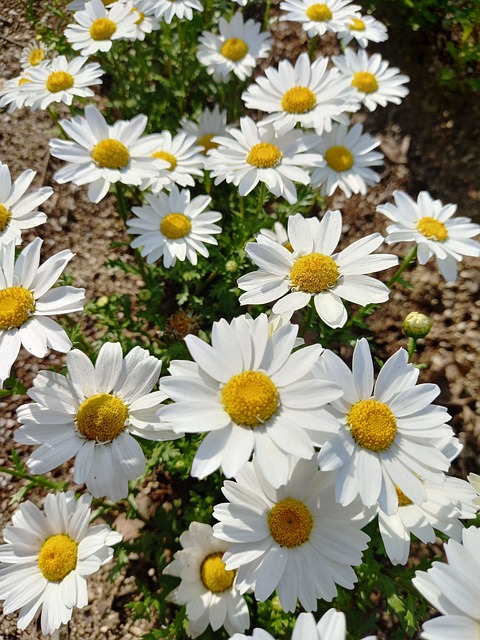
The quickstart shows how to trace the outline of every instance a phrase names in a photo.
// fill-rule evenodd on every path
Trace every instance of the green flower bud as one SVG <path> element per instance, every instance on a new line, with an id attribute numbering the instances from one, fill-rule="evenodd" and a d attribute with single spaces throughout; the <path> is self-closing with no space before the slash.
<path id="1" fill-rule="evenodd" d="M 426 337 L 430 331 L 431 327 L 431 322 L 427 316 L 419 312 L 415 311 L 408 314 L 401 325 L 406 336 L 417 339 Z"/>
<path id="2" fill-rule="evenodd" d="M 98 308 L 102 308 L 106 306 L 109 302 L 109 300 L 108 296 L 101 296 L 101 297 L 97 299 L 96 304 Z"/>
<path id="3" fill-rule="evenodd" d="M 225 267 L 226 271 L 231 272 L 233 272 L 237 270 L 238 266 L 236 261 L 234 260 L 228 260 L 225 265 Z"/>

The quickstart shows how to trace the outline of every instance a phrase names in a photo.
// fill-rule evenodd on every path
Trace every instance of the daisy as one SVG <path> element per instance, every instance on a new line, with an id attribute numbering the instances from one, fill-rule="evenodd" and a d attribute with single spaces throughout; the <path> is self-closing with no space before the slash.
<path id="1" fill-rule="evenodd" d="M 30 82 L 29 70 L 27 69 L 20 75 L 5 82 L 0 92 L 0 108 L 8 107 L 8 112 L 10 113 L 17 109 L 24 108 L 28 96 L 20 88 L 26 83 Z"/>
<path id="2" fill-rule="evenodd" d="M 241 316 L 228 323 L 224 320 L 214 323 L 212 331 L 212 347 L 196 336 L 190 335 L 184 338 L 194 362 L 173 361 L 170 368 L 171 376 L 162 380 L 161 387 L 174 402 L 162 409 L 162 419 L 176 432 L 198 433 L 209 432 L 199 447 L 192 465 L 192 476 L 203 478 L 221 466 L 224 476 L 233 477 L 255 450 L 257 464 L 276 486 L 285 481 L 287 470 L 287 459 L 289 452 L 301 458 L 310 457 L 314 450 L 312 430 L 317 432 L 323 413 L 320 408 L 332 397 L 337 398 L 340 392 L 338 387 L 327 382 L 318 383 L 311 374 L 312 365 L 319 358 L 321 345 L 306 346 L 291 354 L 299 327 L 288 322 L 269 335 L 267 315 L 262 314 L 254 320 L 249 317 Z"/>
<path id="3" fill-rule="evenodd" d="M 446 423 L 450 418 L 445 408 L 430 404 L 441 392 L 436 384 L 416 384 L 419 372 L 408 360 L 408 353 L 402 348 L 387 360 L 374 383 L 373 363 L 368 342 L 363 338 L 358 341 L 354 350 L 352 372 L 334 352 L 326 351 L 312 372 L 321 379 L 334 381 L 342 386 L 344 393 L 342 399 L 331 402 L 328 408 L 337 421 L 337 430 L 325 434 L 325 441 L 318 456 L 319 467 L 324 471 L 336 470 L 336 499 L 342 504 L 349 504 L 358 494 L 366 507 L 376 504 L 388 515 L 396 513 L 399 504 L 397 488 L 418 506 L 429 498 L 423 480 L 439 485 L 443 483 L 451 462 L 436 442 L 442 437 L 453 437 L 453 431 Z"/>
<path id="4" fill-rule="evenodd" d="M 267 58 L 272 46 L 272 41 L 269 32 L 261 32 L 261 24 L 249 19 L 245 23 L 241 12 L 236 12 L 228 23 L 222 16 L 218 23 L 219 35 L 204 30 L 199 38 L 199 45 L 197 53 L 197 57 L 200 63 L 205 66 L 216 82 L 228 82 L 232 72 L 242 81 L 251 75 L 259 59 Z"/>
<path id="5" fill-rule="evenodd" d="M 158 19 L 151 15 L 148 9 L 150 3 L 149 0 L 133 0 L 133 6 L 132 11 L 137 18 L 135 22 L 135 30 L 133 36 L 136 40 L 143 41 L 147 35 L 160 29 L 160 24 Z"/>
<path id="6" fill-rule="evenodd" d="M 146 0 L 144 10 L 150 14 L 154 14 L 156 19 L 162 20 L 168 24 L 172 22 L 173 18 L 176 17 L 180 20 L 187 20 L 189 21 L 193 19 L 193 11 L 203 12 L 203 6 L 201 0 Z"/>
<path id="7" fill-rule="evenodd" d="M 121 345 L 117 343 L 105 343 L 100 350 L 95 367 L 84 353 L 75 348 L 67 354 L 67 377 L 51 371 L 40 371 L 27 395 L 35 402 L 19 406 L 17 417 L 22 426 L 14 434 L 15 441 L 30 445 L 40 445 L 26 461 L 31 474 L 44 474 L 75 456 L 74 481 L 80 484 L 85 483 L 89 491 L 96 497 L 106 496 L 114 502 L 128 495 L 128 480 L 136 480 L 145 470 L 145 458 L 141 447 L 133 436 L 154 440 L 174 439 L 179 437 L 165 427 L 158 415 L 165 393 L 152 391 L 160 376 L 161 362 L 140 347 L 136 347 L 123 358 Z"/>
<path id="8" fill-rule="evenodd" d="M 98 52 L 106 52 L 110 50 L 115 39 L 135 39 L 136 23 L 138 17 L 134 11 L 132 2 L 116 2 L 108 9 L 101 0 L 92 0 L 85 4 L 84 10 L 76 12 L 73 17 L 76 23 L 69 24 L 65 30 L 64 35 L 75 51 L 80 51 L 80 55 L 89 56 Z"/>
<path id="9" fill-rule="evenodd" d="M 23 69 L 28 69 L 37 66 L 44 61 L 50 49 L 43 41 L 34 40 L 23 49 L 20 62 Z"/>
<path id="10" fill-rule="evenodd" d="M 66 9 L 72 12 L 83 11 L 90 0 L 74 0 L 68 4 L 67 3 Z M 118 2 L 121 3 L 125 2 L 127 0 L 102 0 L 104 6 L 109 7 Z"/>
<path id="11" fill-rule="evenodd" d="M 70 350 L 72 343 L 63 329 L 48 316 L 79 311 L 83 309 L 84 290 L 70 286 L 52 287 L 74 254 L 68 250 L 64 250 L 52 256 L 39 267 L 40 251 L 43 240 L 37 238 L 24 248 L 15 262 L 15 242 L 0 246 L 0 387 L 8 376 L 22 344 L 33 356 L 41 358 L 47 355 L 49 347 L 66 354 Z"/>
<path id="12" fill-rule="evenodd" d="M 226 110 L 220 111 L 219 106 L 215 105 L 213 109 L 205 108 L 200 115 L 197 123 L 190 121 L 185 118 L 181 120 L 182 129 L 187 136 L 195 136 L 197 145 L 203 147 L 202 154 L 207 156 L 211 149 L 218 147 L 218 144 L 212 140 L 215 136 L 225 135 L 227 132 L 227 114 Z"/>
<path id="13" fill-rule="evenodd" d="M 223 557 L 227 570 L 237 569 L 237 587 L 241 594 L 253 589 L 255 598 L 261 602 L 268 598 L 276 588 L 281 607 L 287 612 L 294 612 L 298 601 L 306 611 L 316 611 L 318 598 L 329 601 L 337 595 L 337 585 L 350 589 L 354 587 L 356 577 L 352 567 L 360 564 L 362 553 L 370 538 L 360 530 L 368 521 L 359 503 L 343 507 L 336 503 L 334 495 L 334 474 L 319 472 L 314 460 L 297 460 L 292 456 L 287 460 L 288 474 L 286 481 L 278 487 L 273 486 L 269 477 L 259 467 L 256 455 L 253 462 L 245 464 L 236 477 L 236 482 L 225 481 L 222 491 L 229 502 L 214 506 L 213 516 L 220 521 L 214 527 L 214 536 L 230 544 Z"/>
<path id="14" fill-rule="evenodd" d="M 280 4 L 280 10 L 288 12 L 287 15 L 281 17 L 282 21 L 289 21 L 300 22 L 303 28 L 310 37 L 323 36 L 327 31 L 334 32 L 338 32 L 344 30 L 345 22 L 352 13 L 361 10 L 360 6 L 350 4 L 351 0 L 329 0 L 319 3 L 314 0 L 283 0 Z"/>
<path id="15" fill-rule="evenodd" d="M 23 84 L 20 89 L 27 95 L 25 104 L 30 107 L 33 111 L 39 108 L 45 110 L 52 102 L 61 102 L 71 106 L 74 96 L 85 97 L 93 97 L 95 92 L 89 87 L 103 83 L 100 78 L 104 73 L 98 62 L 87 64 L 87 58 L 77 57 L 69 61 L 63 56 L 59 56 L 50 61 L 46 61 L 34 68 L 29 69 L 29 76 L 30 82 Z"/>
<path id="16" fill-rule="evenodd" d="M 455 540 L 450 540 L 443 546 L 449 564 L 434 561 L 429 571 L 417 571 L 412 581 L 414 585 L 420 592 L 442 615 L 424 623 L 421 637 L 427 640 L 444 640 L 452 638 L 461 638 L 472 640 L 480 638 L 480 589 L 478 578 L 480 567 L 480 530 L 474 526 L 463 530 L 462 540 L 464 545 Z"/>
<path id="17" fill-rule="evenodd" d="M 290 250 L 292 250 L 288 237 L 288 234 L 286 229 L 282 223 L 278 221 L 276 221 L 273 226 L 273 230 L 265 228 L 261 228 L 259 232 L 256 237 L 257 240 L 259 235 L 264 236 L 270 240 L 280 244 Z"/>
<path id="18" fill-rule="evenodd" d="M 382 153 L 373 150 L 380 146 L 379 140 L 363 132 L 363 125 L 358 123 L 350 127 L 340 124 L 334 125 L 331 132 L 323 135 L 315 148 L 325 159 L 325 165 L 314 170 L 311 179 L 312 187 L 319 188 L 322 195 L 332 196 L 338 186 L 348 199 L 353 194 L 360 193 L 364 196 L 367 192 L 367 188 L 376 184 L 380 181 L 380 175 L 370 167 L 382 165 L 384 157 Z"/>
<path id="19" fill-rule="evenodd" d="M 257 236 L 256 242 L 247 244 L 245 250 L 252 262 L 260 268 L 255 272 L 244 275 L 238 281 L 239 288 L 245 291 L 239 298 L 240 304 L 263 304 L 277 300 L 272 309 L 275 314 L 304 308 L 313 299 L 316 311 L 322 320 L 333 329 L 344 325 L 348 317 L 342 299 L 362 305 L 387 301 L 390 290 L 381 282 L 364 274 L 378 272 L 398 264 L 398 258 L 390 254 L 372 254 L 383 242 L 382 235 L 375 233 L 356 241 L 339 253 L 334 253 L 340 238 L 342 226 L 342 216 L 340 211 L 327 211 L 321 221 L 316 218 L 306 219 L 300 214 L 288 217 L 288 241 L 291 247 L 270 240 L 261 235 Z"/>
<path id="20" fill-rule="evenodd" d="M 478 497 L 479 498 L 475 498 L 475 506 L 480 509 L 480 475 L 474 473 L 470 473 L 467 477 L 468 482 L 469 482 L 475 491 Z"/>
<path id="21" fill-rule="evenodd" d="M 128 220 L 128 233 L 139 236 L 131 241 L 131 247 L 136 248 L 141 247 L 141 255 L 147 258 L 147 263 L 151 264 L 163 256 L 163 265 L 167 268 L 175 265 L 177 259 L 181 261 L 188 260 L 192 265 L 197 265 L 197 252 L 204 257 L 210 256 L 204 243 L 217 245 L 217 240 L 212 236 L 221 233 L 221 228 L 214 223 L 221 219 L 221 213 L 209 210 L 205 211 L 213 199 L 209 196 L 197 196 L 190 201 L 190 190 L 180 190 L 173 184 L 170 193 L 146 194 L 148 205 L 140 207 L 133 207 L 132 212 L 138 217 Z"/>
<path id="22" fill-rule="evenodd" d="M 179 539 L 182 549 L 176 552 L 172 563 L 167 566 L 163 573 L 181 578 L 181 584 L 167 595 L 166 599 L 179 605 L 186 605 L 186 612 L 188 620 L 188 635 L 193 638 L 202 634 L 210 624 L 214 632 L 224 626 L 229 634 L 245 630 L 250 624 L 249 610 L 247 604 L 236 588 L 236 571 L 226 571 L 222 557 L 229 545 L 214 537 L 212 527 L 198 522 L 192 522 L 188 530 L 182 533 Z"/>
<path id="23" fill-rule="evenodd" d="M 388 40 L 388 33 L 385 25 L 371 16 L 367 15 L 353 14 L 345 21 L 344 29 L 339 31 L 337 35 L 341 42 L 342 47 L 345 48 L 353 39 L 362 48 L 366 48 L 370 42 L 378 43 Z"/>
<path id="24" fill-rule="evenodd" d="M 297 201 L 297 193 L 293 181 L 308 185 L 310 181 L 309 173 L 302 166 L 310 167 L 321 166 L 324 160 L 319 153 L 305 153 L 317 143 L 319 138 L 316 134 L 306 135 L 297 129 L 280 134 L 270 125 L 264 126 L 260 123 L 256 123 L 248 116 L 240 119 L 240 130 L 231 128 L 227 131 L 229 136 L 213 138 L 219 147 L 210 151 L 205 165 L 215 179 L 215 184 L 225 181 L 238 187 L 240 195 L 244 196 L 251 192 L 259 182 L 264 182 L 271 193 L 278 197 L 284 197 L 291 205 Z"/>
<path id="25" fill-rule="evenodd" d="M 13 242 L 17 245 L 21 243 L 22 230 L 33 228 L 46 222 L 47 216 L 36 208 L 46 201 L 53 193 L 52 187 L 43 187 L 26 194 L 36 174 L 33 170 L 25 170 L 13 183 L 8 165 L 0 163 L 0 245 Z"/>
<path id="26" fill-rule="evenodd" d="M 2 613 L 7 614 L 20 609 L 17 628 L 24 631 L 41 608 L 41 634 L 51 634 L 63 624 L 67 624 L 71 618 L 74 607 L 84 608 L 88 603 L 87 577 L 112 559 L 113 553 L 111 546 L 121 541 L 122 537 L 105 524 L 89 526 L 91 515 L 91 496 L 83 495 L 76 500 L 73 490 L 65 493 L 49 494 L 45 499 L 43 511 L 29 501 L 21 504 L 12 518 L 12 523 L 3 530 L 4 544 L 0 545 L 0 598 L 5 600 Z"/>
<path id="27" fill-rule="evenodd" d="M 89 184 L 88 195 L 91 202 L 98 203 L 105 197 L 111 184 L 118 182 L 131 185 L 140 185 L 146 176 L 155 176 L 157 163 L 143 153 L 141 136 L 147 124 L 147 117 L 139 114 L 130 121 L 118 121 L 113 125 L 108 125 L 100 111 L 90 104 L 85 110 L 85 117 L 77 116 L 70 120 L 60 120 L 60 126 L 73 140 L 54 139 L 50 140 L 51 155 L 67 162 L 67 166 L 57 171 L 54 175 L 55 180 L 60 183 L 72 182 L 77 185 Z"/>
<path id="28" fill-rule="evenodd" d="M 407 76 L 399 73 L 399 68 L 389 67 L 388 62 L 383 60 L 380 54 L 376 53 L 369 57 L 367 53 L 362 49 L 356 52 L 348 46 L 343 56 L 332 56 L 332 61 L 344 76 L 349 79 L 351 86 L 357 90 L 358 98 L 366 107 L 370 111 L 375 110 L 378 105 L 385 107 L 390 102 L 398 105 L 409 92 L 408 88 L 404 85 L 411 79 Z"/>
<path id="29" fill-rule="evenodd" d="M 328 58 L 320 57 L 311 64 L 307 52 L 298 57 L 294 67 L 288 60 L 283 60 L 279 63 L 278 70 L 270 67 L 265 70 L 265 76 L 260 77 L 241 95 L 248 109 L 255 109 L 272 114 L 263 120 L 261 124 L 272 124 L 276 130 L 287 131 L 299 123 L 304 128 L 313 128 L 320 135 L 325 131 L 331 131 L 333 120 L 349 123 L 342 114 L 348 111 L 355 111 L 360 105 L 348 80 L 340 75 L 337 69 L 327 70 Z"/>
<path id="30" fill-rule="evenodd" d="M 457 262 L 462 261 L 462 255 L 480 257 L 480 244 L 472 238 L 480 233 L 480 225 L 472 223 L 471 219 L 467 217 L 452 218 L 456 211 L 457 206 L 453 204 L 444 204 L 439 200 L 434 200 L 429 193 L 424 191 L 419 193 L 416 202 L 403 191 L 396 191 L 392 194 L 396 203 L 378 206 L 377 211 L 388 217 L 394 224 L 387 227 L 388 236 L 385 241 L 389 244 L 400 242 L 416 242 L 418 250 L 418 261 L 422 266 L 434 255 L 440 272 L 447 282 L 454 282 L 457 278 Z"/>

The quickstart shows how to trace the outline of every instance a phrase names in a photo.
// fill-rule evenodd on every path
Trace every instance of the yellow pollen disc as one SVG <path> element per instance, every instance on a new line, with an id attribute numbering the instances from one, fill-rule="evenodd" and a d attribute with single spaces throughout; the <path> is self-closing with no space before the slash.
<path id="1" fill-rule="evenodd" d="M 350 30 L 355 31 L 361 31 L 365 30 L 365 24 L 363 20 L 357 18 L 353 18 L 352 17 L 351 22 L 348 26 L 349 26 Z"/>
<path id="2" fill-rule="evenodd" d="M 115 0 L 102 0 L 103 4 L 106 6 L 108 6 L 115 3 L 117 1 Z"/>
<path id="3" fill-rule="evenodd" d="M 339 277 L 339 269 L 333 258 L 319 253 L 311 253 L 297 259 L 290 272 L 290 279 L 293 287 L 306 293 L 316 294 L 329 289 L 335 285 Z"/>
<path id="4" fill-rule="evenodd" d="M 151 154 L 151 158 L 155 158 L 164 160 L 170 163 L 169 171 L 173 171 L 176 167 L 177 165 L 177 161 L 175 156 L 167 152 L 163 151 L 158 151 Z"/>
<path id="5" fill-rule="evenodd" d="M 124 430 L 126 421 L 128 417 L 128 409 L 121 399 L 109 394 L 104 393 L 89 397 L 80 406 L 77 412 L 77 427 L 80 433 L 90 440 L 96 440 L 100 442 L 105 442 L 113 440 L 116 437 Z"/>
<path id="6" fill-rule="evenodd" d="M 145 14 L 141 11 L 135 8 L 132 8 L 131 12 L 137 12 L 139 15 L 138 19 L 135 22 L 136 25 L 140 25 L 144 20 L 145 18 Z"/>
<path id="7" fill-rule="evenodd" d="M 354 157 L 347 147 L 339 145 L 329 148 L 325 153 L 325 159 L 329 167 L 338 172 L 342 172 L 350 169 L 354 163 Z"/>
<path id="8" fill-rule="evenodd" d="M 220 49 L 221 55 L 230 60 L 234 62 L 238 61 L 244 58 L 248 51 L 248 47 L 246 43 L 241 39 L 237 38 L 228 38 L 222 45 Z"/>
<path id="9" fill-rule="evenodd" d="M 269 168 L 277 166 L 280 163 L 282 156 L 280 149 L 275 145 L 270 143 L 261 142 L 252 147 L 246 159 L 248 163 L 259 168 Z"/>
<path id="10" fill-rule="evenodd" d="M 398 503 L 400 507 L 405 506 L 412 504 L 412 501 L 399 489 L 397 485 L 395 485 L 395 489 L 397 494 L 398 499 Z"/>
<path id="11" fill-rule="evenodd" d="M 279 403 L 279 395 L 276 387 L 269 377 L 263 372 L 248 370 L 232 377 L 222 390 L 221 397 L 222 403 L 225 410 L 236 424 L 245 426 L 254 427 L 267 421 L 277 410 Z"/>
<path id="12" fill-rule="evenodd" d="M 236 572 L 233 570 L 225 570 L 225 564 L 222 560 L 223 552 L 217 552 L 209 555 L 202 561 L 200 572 L 202 584 L 213 593 L 221 593 L 227 591 L 232 586 Z"/>
<path id="13" fill-rule="evenodd" d="M 293 253 L 294 250 L 292 244 L 288 241 L 283 244 L 283 245 L 286 249 L 292 253 Z"/>
<path id="14" fill-rule="evenodd" d="M 170 239 L 175 239 L 182 238 L 189 234 L 192 226 L 190 218 L 181 213 L 170 213 L 163 218 L 160 224 L 160 229 L 163 235 Z"/>
<path id="15" fill-rule="evenodd" d="M 270 511 L 268 515 L 268 524 L 272 538 L 281 546 L 289 548 L 293 548 L 301 545 L 308 541 L 313 527 L 313 518 L 310 511 L 305 504 L 298 500 L 293 498 L 286 498 L 274 506 Z"/>
<path id="16" fill-rule="evenodd" d="M 74 86 L 74 77 L 69 73 L 62 71 L 55 71 L 50 74 L 47 79 L 46 83 L 46 87 L 49 92 L 54 93 L 66 90 Z"/>
<path id="17" fill-rule="evenodd" d="M 99 18 L 92 23 L 90 27 L 90 35 L 94 41 L 106 40 L 110 39 L 112 35 L 116 32 L 117 28 L 116 24 L 108 18 Z"/>
<path id="18" fill-rule="evenodd" d="M 218 143 L 212 141 L 212 138 L 217 134 L 206 134 L 197 139 L 197 144 L 204 147 L 203 154 L 206 155 L 210 149 L 213 149 L 218 147 Z"/>
<path id="19" fill-rule="evenodd" d="M 448 238 L 448 231 L 445 225 L 440 221 L 432 217 L 422 217 L 418 222 L 416 226 L 417 230 L 421 233 L 426 237 L 431 240 L 442 242 Z"/>
<path id="20" fill-rule="evenodd" d="M 362 71 L 354 73 L 351 85 L 355 87 L 360 91 L 367 94 L 372 93 L 378 90 L 378 83 L 375 75 L 369 72 L 365 71 Z"/>
<path id="21" fill-rule="evenodd" d="M 27 83 L 31 82 L 31 80 L 27 78 L 23 77 L 18 80 L 18 86 L 20 86 Z"/>
<path id="22" fill-rule="evenodd" d="M 128 165 L 130 157 L 129 151 L 124 144 L 117 140 L 113 139 L 104 139 L 97 143 L 92 150 L 92 159 L 96 162 L 99 167 L 113 169 L 121 169 Z"/>
<path id="23" fill-rule="evenodd" d="M 11 219 L 11 214 L 8 208 L 5 207 L 5 205 L 0 203 L 0 232 L 2 232 L 8 225 Z"/>
<path id="24" fill-rule="evenodd" d="M 283 96 L 281 105 L 283 110 L 295 114 L 303 113 L 311 111 L 316 104 L 316 96 L 309 88 L 301 86 L 296 86 L 288 90 Z"/>
<path id="25" fill-rule="evenodd" d="M 31 51 L 28 57 L 28 61 L 31 66 L 36 66 L 42 62 L 44 58 L 44 53 L 42 49 L 38 48 L 36 48 Z"/>
<path id="26" fill-rule="evenodd" d="M 318 22 L 323 22 L 332 19 L 332 13 L 329 7 L 325 4 L 317 3 L 310 6 L 306 11 L 306 15 L 310 20 Z"/>
<path id="27" fill-rule="evenodd" d="M 372 398 L 373 399 L 362 400 L 353 405 L 347 417 L 347 422 L 354 439 L 359 446 L 374 451 L 378 453 L 389 448 L 394 440 L 397 429 L 395 417 L 388 406 Z"/>
<path id="28" fill-rule="evenodd" d="M 44 577 L 49 581 L 56 582 L 62 580 L 76 568 L 77 564 L 78 546 L 76 542 L 67 535 L 63 534 L 59 534 L 49 537 L 43 544 L 38 557 L 38 565 Z"/>
<path id="29" fill-rule="evenodd" d="M 24 324 L 34 312 L 35 306 L 33 294 L 28 290 L 22 287 L 15 286 L 0 290 L 0 329 L 6 331 L 13 328 L 18 328 Z"/>

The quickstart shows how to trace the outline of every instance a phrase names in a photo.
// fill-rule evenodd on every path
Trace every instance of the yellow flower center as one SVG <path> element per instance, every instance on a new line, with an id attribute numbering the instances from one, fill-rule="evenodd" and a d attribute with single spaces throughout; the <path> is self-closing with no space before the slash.
<path id="1" fill-rule="evenodd" d="M 55 71 L 50 74 L 47 79 L 46 83 L 46 87 L 49 92 L 54 93 L 66 90 L 74 86 L 74 77 L 69 73 L 62 71 Z"/>
<path id="2" fill-rule="evenodd" d="M 288 241 L 284 243 L 283 244 L 283 245 L 286 249 L 292 253 L 293 253 L 294 250 L 292 244 Z"/>
<path id="3" fill-rule="evenodd" d="M 38 557 L 38 565 L 44 577 L 49 581 L 56 582 L 62 580 L 76 568 L 77 564 L 78 547 L 77 543 L 66 534 L 58 534 L 50 537 L 43 544 Z"/>
<path id="4" fill-rule="evenodd" d="M 77 427 L 80 433 L 90 440 L 96 440 L 100 442 L 105 442 L 113 440 L 116 437 L 124 430 L 126 421 L 128 417 L 128 409 L 121 399 L 110 394 L 102 393 L 88 398 L 81 404 L 77 412 Z"/>
<path id="5" fill-rule="evenodd" d="M 190 218 L 181 213 L 170 213 L 163 218 L 160 224 L 160 229 L 163 235 L 170 239 L 175 239 L 182 238 L 189 234 L 192 226 Z"/>
<path id="6" fill-rule="evenodd" d="M 28 290 L 22 287 L 15 286 L 0 290 L 0 329 L 6 331 L 13 328 L 18 328 L 26 322 L 35 310 L 35 306 L 33 294 Z"/>
<path id="7" fill-rule="evenodd" d="M 351 85 L 355 87 L 360 91 L 367 94 L 372 93 L 378 90 L 378 83 L 375 75 L 367 71 L 362 71 L 354 73 Z"/>
<path id="8" fill-rule="evenodd" d="M 238 61 L 244 58 L 248 51 L 248 46 L 242 39 L 236 38 L 228 38 L 222 45 L 220 51 L 221 55 L 230 60 L 234 62 Z"/>
<path id="9" fill-rule="evenodd" d="M 325 159 L 329 167 L 338 172 L 342 172 L 350 169 L 354 163 L 354 157 L 348 148 L 340 145 L 330 147 L 325 153 Z"/>
<path id="10" fill-rule="evenodd" d="M 210 149 L 213 149 L 218 147 L 218 143 L 212 141 L 212 138 L 217 134 L 205 134 L 197 139 L 197 144 L 204 147 L 203 154 L 206 155 Z"/>
<path id="11" fill-rule="evenodd" d="M 301 545 L 308 541 L 313 527 L 313 518 L 307 506 L 300 501 L 294 498 L 286 498 L 274 506 L 270 511 L 268 515 L 268 524 L 272 538 L 281 546 L 289 548 L 293 548 Z"/>
<path id="12" fill-rule="evenodd" d="M 217 552 L 209 555 L 202 561 L 200 572 L 202 584 L 213 593 L 221 593 L 227 591 L 232 586 L 235 576 L 235 570 L 225 570 L 225 564 L 222 560 L 223 552 Z"/>
<path id="13" fill-rule="evenodd" d="M 307 293 L 316 294 L 329 289 L 335 285 L 339 277 L 339 269 L 333 258 L 319 253 L 311 253 L 297 259 L 290 272 L 290 279 L 293 287 L 299 290 Z"/>
<path id="14" fill-rule="evenodd" d="M 347 422 L 354 439 L 359 446 L 374 451 L 378 453 L 389 448 L 393 441 L 397 430 L 395 417 L 389 407 L 372 398 L 365 400 L 361 400 L 352 406 L 347 417 Z"/>
<path id="15" fill-rule="evenodd" d="M 8 208 L 5 207 L 5 205 L 0 203 L 0 232 L 2 232 L 8 225 L 11 219 L 11 214 Z"/>
<path id="16" fill-rule="evenodd" d="M 353 18 L 352 17 L 351 22 L 348 26 L 349 26 L 350 30 L 355 31 L 361 31 L 365 30 L 365 25 L 364 21 L 358 18 Z"/>
<path id="17" fill-rule="evenodd" d="M 25 84 L 31 82 L 31 80 L 29 78 L 23 77 L 18 80 L 18 86 L 24 85 Z"/>
<path id="18" fill-rule="evenodd" d="M 290 113 L 294 113 L 296 114 L 311 111 L 316 104 L 316 96 L 309 88 L 301 86 L 295 86 L 288 90 L 284 95 L 282 99 L 282 109 Z"/>
<path id="19" fill-rule="evenodd" d="M 397 485 L 395 485 L 395 489 L 397 494 L 399 507 L 406 506 L 412 504 L 412 501 L 401 491 Z"/>
<path id="20" fill-rule="evenodd" d="M 36 66 L 40 64 L 43 60 L 44 58 L 44 53 L 42 49 L 38 48 L 36 48 L 31 51 L 28 57 L 28 61 L 31 67 L 32 66 Z"/>
<path id="21" fill-rule="evenodd" d="M 266 374 L 258 371 L 247 370 L 230 378 L 221 393 L 222 404 L 234 423 L 245 426 L 254 427 L 267 421 L 277 410 L 279 403 L 279 394 L 274 384 Z"/>
<path id="22" fill-rule="evenodd" d="M 116 32 L 117 28 L 116 24 L 108 18 L 99 18 L 92 23 L 90 27 L 90 35 L 94 41 L 106 40 L 110 39 L 112 35 Z"/>
<path id="23" fill-rule="evenodd" d="M 269 168 L 277 166 L 280 162 L 282 158 L 282 154 L 280 150 L 276 145 L 269 143 L 261 142 L 252 147 L 246 159 L 248 163 L 259 168 Z"/>
<path id="24" fill-rule="evenodd" d="M 141 11 L 137 9 L 135 7 L 130 11 L 135 12 L 137 12 L 139 16 L 135 22 L 136 25 L 140 25 L 144 20 L 145 18 L 145 14 Z"/>
<path id="25" fill-rule="evenodd" d="M 92 151 L 92 157 L 99 167 L 113 169 L 121 169 L 128 165 L 130 157 L 129 151 L 124 144 L 117 140 L 108 138 L 100 141 L 94 147 Z"/>
<path id="26" fill-rule="evenodd" d="M 326 4 L 320 3 L 316 3 L 307 8 L 306 15 L 310 20 L 317 22 L 323 22 L 332 19 L 332 13 L 330 9 Z"/>
<path id="27" fill-rule="evenodd" d="M 427 216 L 420 219 L 416 226 L 417 230 L 421 233 L 426 237 L 431 240 L 442 242 L 448 238 L 448 231 L 444 223 L 432 217 Z"/>
<path id="28" fill-rule="evenodd" d="M 158 151 L 151 154 L 151 158 L 155 158 L 164 160 L 170 163 L 169 171 L 173 171 L 177 165 L 177 161 L 175 156 L 165 151 Z"/>

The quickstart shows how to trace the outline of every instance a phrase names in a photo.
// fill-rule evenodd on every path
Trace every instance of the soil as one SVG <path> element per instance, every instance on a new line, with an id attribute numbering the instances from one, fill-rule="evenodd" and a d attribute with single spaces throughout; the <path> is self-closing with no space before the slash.
<path id="1" fill-rule="evenodd" d="M 402 104 L 356 115 L 370 133 L 380 138 L 386 158 L 381 183 L 364 197 L 355 196 L 348 200 L 337 194 L 328 199 L 328 208 L 339 208 L 344 212 L 345 231 L 352 239 L 376 231 L 385 233 L 386 219 L 374 213 L 376 205 L 392 200 L 392 191 L 402 188 L 415 198 L 419 190 L 427 190 L 437 199 L 458 204 L 458 213 L 479 222 L 480 182 L 480 105 L 474 96 L 448 92 L 439 88 L 435 77 L 442 60 L 435 41 L 427 42 L 421 32 L 414 33 L 398 16 L 375 15 L 389 24 L 390 40 L 375 48 L 392 64 L 411 77 L 410 93 Z M 458 281 L 453 284 L 445 284 L 433 263 L 411 269 L 407 277 L 414 287 L 411 292 L 396 285 L 388 302 L 367 320 L 376 337 L 380 357 L 386 358 L 406 343 L 401 331 L 401 322 L 409 311 L 418 310 L 429 315 L 433 325 L 430 335 L 419 343 L 417 360 L 429 365 L 421 374 L 421 381 L 437 383 L 442 390 L 438 402 L 448 407 L 454 428 L 465 447 L 452 472 L 461 477 L 480 468 L 480 421 L 478 417 L 478 402 L 480 397 L 479 320 L 479 262 L 466 258 L 460 266 Z M 0 112 L 0 160 L 8 164 L 14 177 L 27 168 L 37 171 L 35 186 L 51 185 L 56 193 L 41 207 L 48 214 L 48 223 L 38 229 L 44 240 L 43 257 L 68 247 L 76 254 L 71 268 L 75 276 L 75 286 L 85 286 L 87 301 L 109 293 L 134 293 L 141 283 L 125 272 L 108 270 L 103 266 L 106 259 L 115 257 L 117 250 L 109 248 L 111 241 L 128 240 L 115 212 L 113 198 L 108 197 L 96 206 L 86 199 L 86 189 L 54 183 L 52 176 L 61 163 L 49 157 L 48 142 L 56 133 L 47 114 L 23 109 L 12 113 Z M 135 591 L 133 570 L 121 574 L 112 582 L 108 582 L 108 566 L 89 579 L 89 606 L 75 612 L 71 622 L 59 637 L 74 640 L 130 640 L 141 637 L 150 627 L 147 621 L 133 621 L 124 605 Z M 21 50 L 36 36 L 32 25 L 25 17 L 25 4 L 20 0 L 3 0 L 0 9 L 0 82 L 19 74 Z M 24 460 L 28 451 L 12 442 L 12 430 L 16 427 L 15 408 L 26 401 L 23 395 L 0 401 L 0 465 L 5 464 L 7 455 L 13 447 Z M 274 64 L 281 57 L 295 58 L 306 45 L 305 35 L 297 25 L 275 22 L 272 28 L 275 36 L 275 50 L 267 64 Z M 16 508 L 10 498 L 25 483 L 0 473 L 0 531 L 9 523 Z M 23 350 L 14 369 L 27 388 L 37 372 L 64 360 L 53 353 L 43 360 L 28 358 Z M 22 632 L 16 630 L 16 615 L 0 614 L 0 640 L 30 640 L 41 637 L 38 628 Z M 327 54 L 338 52 L 335 38 L 324 38 L 318 51 Z M 96 337 L 96 328 L 82 319 L 87 336 Z M 65 465 L 53 475 L 71 474 L 70 465 Z M 28 498 L 41 501 L 41 493 L 32 492 Z M 398 246 L 396 250 L 404 256 L 406 247 Z M 25 241 L 33 240 L 36 233 L 24 236 Z M 352 353 L 345 348 L 344 354 L 347 359 Z M 51 20 L 48 10 L 42 19 Z"/>

